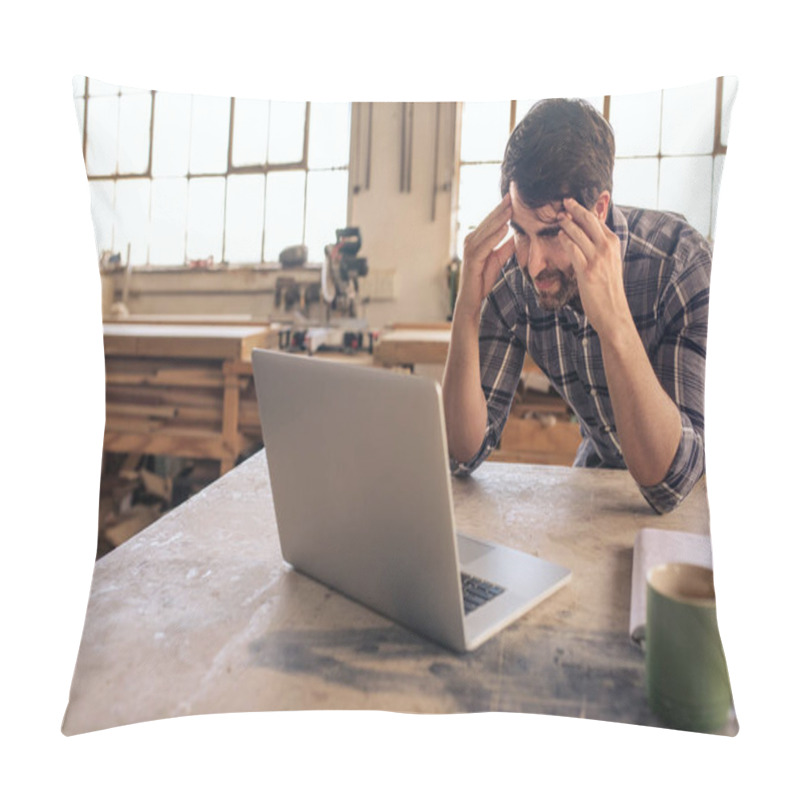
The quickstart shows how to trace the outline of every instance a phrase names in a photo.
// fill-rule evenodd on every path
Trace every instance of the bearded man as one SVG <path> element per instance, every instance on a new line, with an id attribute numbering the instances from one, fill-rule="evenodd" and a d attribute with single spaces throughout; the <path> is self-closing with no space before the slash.
<path id="1" fill-rule="evenodd" d="M 451 342 L 444 374 L 443 394 L 452 471 L 459 477 L 471 473 L 498 444 L 519 381 L 526 351 L 579 419 L 582 441 L 573 465 L 581 467 L 627 468 L 652 508 L 661 514 L 675 508 L 689 493 L 704 472 L 704 385 L 711 251 L 708 241 L 680 215 L 613 205 L 611 198 L 615 140 L 610 126 L 589 102 L 553 98 L 536 103 L 515 129 L 506 146 L 501 175 L 501 203 L 466 237 L 459 291 L 454 310 Z"/>

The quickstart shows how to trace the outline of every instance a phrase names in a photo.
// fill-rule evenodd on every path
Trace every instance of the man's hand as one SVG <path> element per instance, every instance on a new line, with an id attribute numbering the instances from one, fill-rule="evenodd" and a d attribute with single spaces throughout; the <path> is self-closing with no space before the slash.
<path id="1" fill-rule="evenodd" d="M 449 452 L 457 460 L 467 462 L 476 454 L 483 440 L 487 422 L 487 408 L 480 377 L 480 361 L 478 337 L 482 304 L 496 282 L 503 266 L 514 252 L 514 240 L 502 241 L 509 231 L 512 209 L 510 197 L 506 195 L 498 206 L 465 238 L 464 255 L 459 291 L 454 310 L 451 337 L 442 385 Z"/>
<path id="2" fill-rule="evenodd" d="M 585 314 L 600 337 L 605 371 L 620 447 L 631 475 L 641 486 L 653 486 L 664 479 L 677 451 L 682 433 L 682 421 L 677 407 L 661 386 L 652 368 L 633 320 L 624 290 L 619 238 L 595 214 L 579 205 L 574 199 L 566 198 L 564 202 L 565 211 L 559 214 L 560 238 L 570 253 Z"/>
<path id="3" fill-rule="evenodd" d="M 509 230 L 508 225 L 511 219 L 512 209 L 510 197 L 506 195 L 498 206 L 472 231 L 466 236 L 464 244 L 464 257 L 457 303 L 458 310 L 475 318 L 479 315 L 482 304 L 496 282 L 503 266 L 514 253 L 514 238 L 503 241 Z"/>
<path id="4" fill-rule="evenodd" d="M 625 326 L 633 323 L 624 289 L 620 243 L 619 238 L 593 213 L 571 198 L 564 198 L 564 211 L 557 215 L 561 229 L 560 237 L 566 250 L 571 254 L 572 264 L 576 275 L 581 302 L 589 321 L 602 338 Z"/>

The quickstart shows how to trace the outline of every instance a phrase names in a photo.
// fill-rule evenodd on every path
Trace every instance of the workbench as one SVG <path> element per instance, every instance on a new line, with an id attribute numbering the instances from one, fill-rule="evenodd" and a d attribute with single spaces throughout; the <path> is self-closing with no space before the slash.
<path id="1" fill-rule="evenodd" d="M 649 527 L 709 533 L 708 507 L 704 481 L 671 515 L 655 516 L 627 472 L 485 462 L 469 479 L 452 479 L 457 527 L 467 534 L 501 542 L 569 567 L 574 572 L 570 583 L 470 655 L 456 655 L 289 568 L 281 558 L 265 456 L 262 450 L 97 562 L 63 730 L 68 735 L 158 718 L 247 710 L 364 709 L 427 713 L 494 711 L 529 712 L 658 726 L 646 702 L 644 655 L 628 635 L 633 541 L 639 529 Z"/>
<path id="2" fill-rule="evenodd" d="M 571 411 L 563 399 L 554 394 L 535 396 L 535 402 L 526 403 L 520 392 L 514 400 L 498 447 L 488 456 L 492 460 L 571 466 L 574 461 L 581 438 L 579 426 L 575 420 L 570 418 Z M 417 365 L 434 365 L 445 367 L 452 332 L 449 323 L 436 323 L 424 324 L 400 323 L 381 333 L 374 349 L 374 358 L 376 365 L 389 368 L 398 367 L 413 371 Z M 535 384 L 540 391 L 547 391 L 550 382 L 527 353 L 522 370 L 522 384 Z"/>
<path id="3" fill-rule="evenodd" d="M 228 471 L 246 447 L 249 432 L 242 429 L 244 423 L 254 435 L 249 439 L 258 441 L 258 419 L 240 420 L 241 401 L 246 392 L 252 393 L 251 351 L 255 347 L 277 347 L 279 334 L 268 326 L 212 323 L 201 324 L 108 322 L 103 325 L 106 377 L 106 419 L 104 446 L 105 451 L 214 459 L 220 462 L 220 473 Z"/>

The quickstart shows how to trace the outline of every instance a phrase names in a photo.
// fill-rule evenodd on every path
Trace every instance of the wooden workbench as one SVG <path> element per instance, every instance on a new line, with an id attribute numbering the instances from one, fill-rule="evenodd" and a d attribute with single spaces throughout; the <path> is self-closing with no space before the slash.
<path id="1" fill-rule="evenodd" d="M 240 427 L 240 402 L 242 394 L 252 388 L 251 352 L 254 347 L 277 347 L 277 332 L 266 326 L 207 324 L 133 323 L 112 322 L 104 324 L 104 342 L 106 373 L 106 423 L 103 449 L 112 452 L 158 454 L 219 460 L 221 473 L 228 471 L 246 446 L 246 432 Z"/>
<path id="2" fill-rule="evenodd" d="M 538 713 L 657 725 L 645 699 L 644 654 L 628 640 L 628 623 L 633 541 L 642 526 L 708 533 L 708 506 L 703 482 L 677 510 L 661 518 L 652 513 L 627 472 L 486 463 L 471 478 L 453 481 L 457 526 L 466 533 L 500 541 L 572 568 L 572 582 L 471 654 L 458 656 L 293 571 L 281 559 L 264 452 L 260 451 L 199 494 L 97 562 L 63 731 L 70 735 L 139 721 L 195 714 L 249 710 L 368 709 L 431 713 L 495 710 Z"/>
<path id="3" fill-rule="evenodd" d="M 526 404 L 521 397 L 515 398 L 499 446 L 488 458 L 495 460 L 570 466 L 574 461 L 581 438 L 579 426 L 570 416 L 571 412 L 567 404 L 552 392 L 550 396 L 538 396 L 534 404 Z M 384 367 L 399 367 L 414 371 L 415 365 L 435 365 L 443 367 L 446 362 L 451 335 L 450 323 L 432 323 L 424 326 L 406 323 L 381 332 L 374 350 L 375 364 Z M 530 356 L 526 353 L 522 371 L 523 383 L 535 381 L 541 390 L 549 387 L 549 382 Z"/>

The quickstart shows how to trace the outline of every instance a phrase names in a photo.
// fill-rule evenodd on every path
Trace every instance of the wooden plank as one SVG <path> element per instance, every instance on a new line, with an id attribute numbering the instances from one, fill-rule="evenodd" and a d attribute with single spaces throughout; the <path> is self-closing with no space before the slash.
<path id="1" fill-rule="evenodd" d="M 120 373 L 131 372 L 149 373 L 154 374 L 161 370 L 177 368 L 189 370 L 203 370 L 220 371 L 222 360 L 217 358 L 184 360 L 180 358 L 151 356 L 145 357 L 110 355 L 105 358 L 106 372 Z"/>
<path id="2" fill-rule="evenodd" d="M 543 422 L 536 418 L 524 419 L 511 415 L 508 419 L 502 434 L 498 451 L 560 454 L 571 464 L 581 440 L 578 423 L 558 421 Z"/>
<path id="3" fill-rule="evenodd" d="M 525 450 L 495 449 L 488 457 L 488 461 L 511 463 L 571 467 L 574 461 L 574 457 L 562 452 L 554 452 L 539 450 Z"/>
<path id="4" fill-rule="evenodd" d="M 112 418 L 122 418 L 130 416 L 139 417 L 153 417 L 161 419 L 167 419 L 177 417 L 177 407 L 164 404 L 155 405 L 116 403 L 111 402 L 106 404 L 106 416 Z"/>
<path id="5" fill-rule="evenodd" d="M 139 417 L 149 417 L 158 419 L 195 421 L 221 424 L 222 420 L 221 410 L 213 407 L 199 407 L 179 406 L 167 404 L 151 405 L 138 404 L 106 403 L 106 414 L 112 418 Z"/>
<path id="6" fill-rule="evenodd" d="M 178 434 L 163 432 L 149 434 L 130 431 L 106 431 L 104 438 L 104 449 L 112 452 L 145 453 L 156 455 L 170 455 L 189 458 L 205 458 L 221 460 L 226 454 L 220 434 L 206 431 L 182 432 Z"/>
<path id="7" fill-rule="evenodd" d="M 385 366 L 398 365 L 409 365 L 425 363 L 430 364 L 445 364 L 450 340 L 450 331 L 437 329 L 399 329 L 381 333 L 374 349 L 374 358 L 376 362 Z"/>
<path id="8" fill-rule="evenodd" d="M 138 403 L 158 405 L 162 404 L 191 407 L 201 407 L 222 408 L 222 394 L 218 391 L 212 391 L 199 387 L 192 390 L 165 387 L 135 386 L 108 386 L 106 390 L 106 403 Z"/>
<path id="9" fill-rule="evenodd" d="M 168 370 L 160 370 L 154 373 L 130 372 L 106 373 L 106 384 L 118 385 L 169 386 L 204 387 L 221 388 L 224 384 L 223 374 L 219 371 L 209 370 L 172 369 Z"/>
<path id="10" fill-rule="evenodd" d="M 206 359 L 210 358 L 248 360 L 254 347 L 268 347 L 274 336 L 270 329 L 262 326 L 184 325 L 158 325 L 123 323 L 104 324 L 104 346 L 106 355 L 177 357 Z"/>
<path id="11" fill-rule="evenodd" d="M 391 331 L 409 330 L 420 331 L 420 330 L 451 331 L 451 322 L 433 321 L 424 323 L 412 322 L 396 322 L 391 325 Z"/>
<path id="12" fill-rule="evenodd" d="M 225 455 L 221 462 L 221 474 L 233 468 L 240 445 L 238 435 L 239 422 L 238 418 L 239 410 L 239 380 L 236 374 L 226 374 L 223 402 L 223 409 L 222 432 Z"/>
<path id="13" fill-rule="evenodd" d="M 242 325 L 246 326 L 261 325 L 268 326 L 272 323 L 266 318 L 257 318 L 249 314 L 129 314 L 125 317 L 115 318 L 107 318 L 103 319 L 103 324 L 133 324 L 188 325 Z"/>
<path id="14" fill-rule="evenodd" d="M 413 327 L 401 324 L 390 330 L 381 332 L 374 349 L 374 362 L 381 366 L 412 366 L 416 364 L 445 364 L 449 347 L 451 332 L 449 326 L 425 326 Z M 527 354 L 523 366 L 523 372 L 541 372 Z"/>

